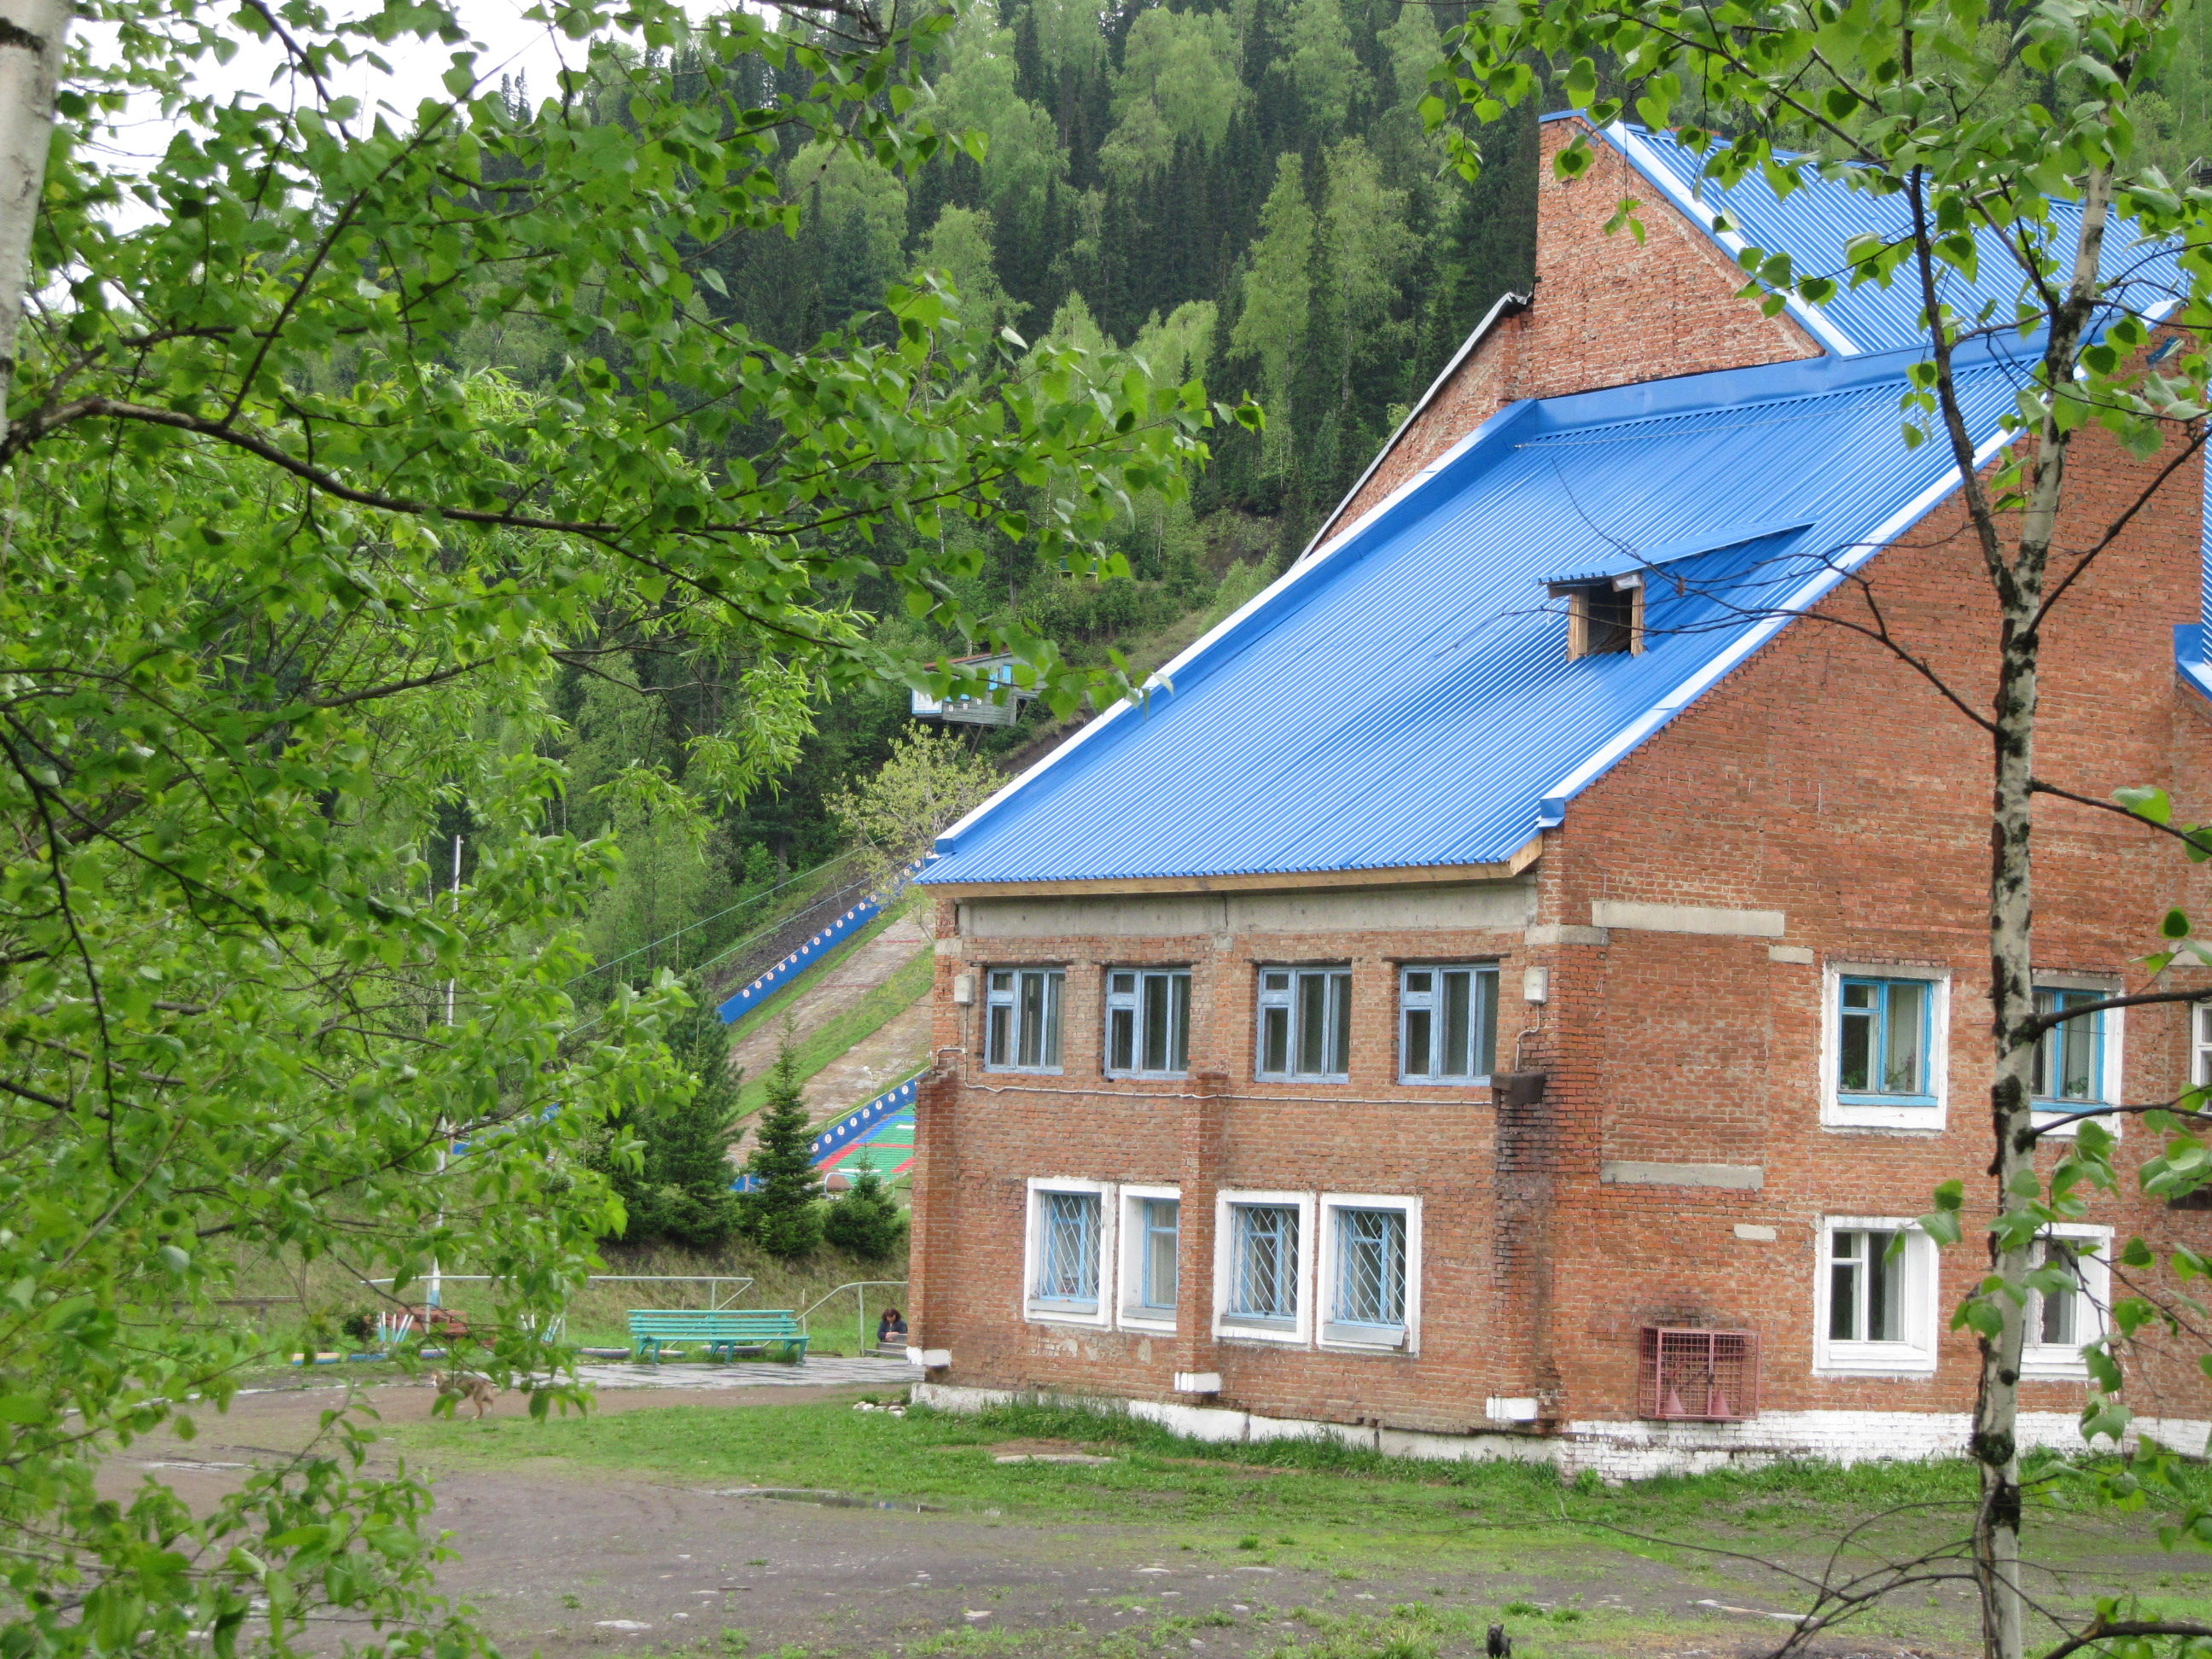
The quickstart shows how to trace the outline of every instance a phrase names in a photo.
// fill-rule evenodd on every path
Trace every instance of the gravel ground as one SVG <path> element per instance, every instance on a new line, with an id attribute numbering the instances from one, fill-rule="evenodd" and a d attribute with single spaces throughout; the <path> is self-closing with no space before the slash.
<path id="1" fill-rule="evenodd" d="M 436 1468 L 439 1518 L 460 1556 L 441 1573 L 447 1592 L 475 1604 L 509 1654 L 645 1656 L 689 1649 L 722 1659 L 871 1659 L 975 1651 L 1139 1659 L 1164 1655 L 1345 1659 L 1396 1652 L 1373 1626 L 1396 1604 L 1423 1603 L 1443 1659 L 1480 1652 L 1482 1623 L 1509 1601 L 1578 1607 L 1571 1629 L 1526 1613 L 1516 1620 L 1522 1659 L 1617 1652 L 1718 1659 L 1771 1652 L 1787 1629 L 1737 1589 L 1624 1553 L 1529 1562 L 1471 1556 L 1462 1568 L 1431 1562 L 1354 1574 L 1312 1567 L 1245 1565 L 1183 1549 L 1178 1528 L 1121 1523 L 1038 1522 L 766 1495 L 734 1469 L 696 1485 L 577 1468 L 550 1457 L 544 1467 Z M 244 1466 L 304 1443 L 335 1391 L 305 1387 L 245 1395 L 189 1443 L 143 1440 L 110 1466 L 112 1480 L 157 1468 L 189 1498 L 211 1499 Z M 608 1413 L 702 1404 L 732 1408 L 854 1397 L 859 1386 L 793 1379 L 775 1387 L 605 1389 L 598 1408 Z M 1892 1659 L 1957 1650 L 1864 1640 L 1816 1642 L 1813 1655 Z M 428 1388 L 389 1386 L 368 1391 L 378 1411 L 396 1420 L 428 1411 Z M 1006 1457 L 1059 1457 L 1072 1448 L 1009 1442 Z M 493 1407 L 503 1415 L 520 1409 L 509 1395 Z"/>

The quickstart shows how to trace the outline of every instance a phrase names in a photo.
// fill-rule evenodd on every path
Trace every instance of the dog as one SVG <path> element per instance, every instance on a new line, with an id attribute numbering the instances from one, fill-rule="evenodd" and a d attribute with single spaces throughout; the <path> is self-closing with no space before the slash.
<path id="1" fill-rule="evenodd" d="M 457 1398 L 456 1412 L 460 1403 L 473 1403 L 479 1421 L 495 1400 L 498 1391 L 489 1379 L 480 1375 L 457 1371 L 434 1372 L 431 1380 L 438 1393 L 432 1407 L 434 1413 L 449 1397 Z"/>
<path id="2" fill-rule="evenodd" d="M 1486 1650 L 1488 1659 L 1510 1659 L 1512 1645 L 1503 1625 L 1493 1623 L 1488 1628 Z"/>

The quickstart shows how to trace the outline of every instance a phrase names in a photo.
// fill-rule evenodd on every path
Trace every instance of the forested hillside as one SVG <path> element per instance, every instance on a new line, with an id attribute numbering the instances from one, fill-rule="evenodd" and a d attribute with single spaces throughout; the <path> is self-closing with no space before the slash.
<path id="1" fill-rule="evenodd" d="M 769 343 L 795 351 L 880 305 L 886 289 L 930 268 L 1019 333 L 1135 350 L 1161 380 L 1202 379 L 1212 398 L 1264 404 L 1266 433 L 1218 429 L 1215 462 L 1189 503 L 1146 506 L 1126 526 L 1129 580 L 1069 580 L 1027 546 L 971 531 L 985 557 L 971 604 L 1012 613 L 1079 658 L 1119 647 L 1146 668 L 1249 593 L 1297 550 L 1492 299 L 1524 279 L 1531 250 L 1532 122 L 1492 134 L 1492 168 L 1475 188 L 1444 173 L 1417 109 L 1448 15 L 1389 0 L 1241 0 L 1218 10 L 1136 7 L 1103 15 L 1079 0 L 983 0 L 941 46 L 930 74 L 941 130 L 986 136 L 981 158 L 950 147 L 909 183 L 844 155 L 787 143 L 781 159 L 786 193 L 802 210 L 796 235 L 753 230 L 711 249 L 702 299 Z M 702 913 L 837 848 L 829 797 L 880 762 L 906 716 L 904 694 L 884 690 L 817 705 L 812 733 L 787 776 L 724 817 L 703 863 L 639 823 L 623 834 L 632 889 L 651 872 L 659 898 L 612 895 L 597 941 L 603 958 L 641 942 L 680 912 Z M 666 694 L 641 703 L 584 672 L 568 676 L 574 828 L 596 829 L 617 810 L 591 790 L 624 764 L 659 762 L 681 776 L 686 734 L 711 726 L 715 697 L 676 655 L 637 654 L 620 666 Z M 680 96 L 768 100 L 771 77 L 734 86 L 678 57 L 665 68 Z M 1008 752 L 1035 741 L 1036 720 L 978 738 L 988 751 Z M 528 351 L 512 340 L 499 348 L 526 374 Z M 602 118 L 623 120 L 620 94 L 609 94 Z M 519 113 L 532 91 L 510 89 Z"/>
<path id="2" fill-rule="evenodd" d="M 795 235 L 755 229 L 708 250 L 709 305 L 766 341 L 795 352 L 875 310 L 888 289 L 929 269 L 1020 334 L 1134 351 L 1162 380 L 1201 377 L 1213 398 L 1255 398 L 1267 411 L 1264 434 L 1224 428 L 1190 501 L 1139 508 L 1122 534 L 1130 580 L 1068 579 L 1021 544 L 968 529 L 984 569 L 965 597 L 978 611 L 1014 615 L 1078 659 L 1121 648 L 1141 670 L 1155 664 L 1294 556 L 1492 301 L 1532 274 L 1535 103 L 1481 134 L 1486 168 L 1472 186 L 1449 168 L 1417 108 L 1459 9 L 1385 0 L 1237 0 L 1102 11 L 1090 0 L 977 0 L 940 46 L 926 73 L 941 131 L 984 136 L 981 157 L 950 146 L 912 181 L 792 138 L 781 154 L 781 188 L 799 212 Z M 615 894 L 597 939 L 604 957 L 830 855 L 841 842 L 829 799 L 881 762 L 907 714 L 903 693 L 888 688 L 820 702 L 795 766 L 723 819 L 704 862 L 638 827 L 624 836 L 634 885 L 652 871 L 662 898 Z M 645 706 L 570 675 L 576 801 L 611 770 L 642 758 L 682 774 L 684 735 L 712 726 L 714 690 L 673 686 Z M 2178 50 L 2142 108 L 2169 171 L 2182 174 L 2212 151 L 2212 37 L 2204 9 L 2192 9 L 2177 32 Z M 681 97 L 761 103 L 783 90 L 760 65 L 710 75 L 679 56 L 662 67 Z M 1002 757 L 1036 741 L 1037 720 L 968 737 Z M 864 586 L 853 599 L 905 644 L 957 646 L 921 639 Z M 2047 97 L 2053 89 L 2015 68 L 1990 95 L 2016 101 Z M 646 685 L 665 672 L 642 656 L 629 665 Z M 663 678 L 688 683 L 690 671 L 672 656 Z M 1991 26 L 1992 62 L 2007 53 L 2005 31 Z M 621 95 L 609 94 L 601 118 L 622 121 Z"/>

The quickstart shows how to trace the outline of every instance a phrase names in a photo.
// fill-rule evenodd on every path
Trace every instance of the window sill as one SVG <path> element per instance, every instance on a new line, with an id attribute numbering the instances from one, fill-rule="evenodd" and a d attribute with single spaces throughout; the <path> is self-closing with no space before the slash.
<path id="1" fill-rule="evenodd" d="M 1267 1343 L 1304 1345 L 1305 1339 L 1296 1319 L 1261 1319 L 1250 1316 L 1224 1314 L 1217 1317 L 1216 1338 L 1231 1340 L 1247 1340 Z"/>
<path id="2" fill-rule="evenodd" d="M 1941 1103 L 1871 1103 L 1831 1098 L 1823 1104 L 1822 1126 L 1828 1128 L 1895 1130 L 1920 1133 L 1940 1133 L 1946 1128 L 1946 1111 Z"/>
<path id="3" fill-rule="evenodd" d="M 1492 1079 L 1490 1074 L 1467 1077 L 1401 1076 L 1397 1080 L 1401 1086 L 1418 1088 L 1486 1088 L 1492 1086 Z"/>
<path id="4" fill-rule="evenodd" d="M 1322 1326 L 1321 1341 L 1323 1347 L 1379 1354 L 1395 1354 L 1409 1352 L 1407 1333 L 1403 1326 L 1387 1327 L 1330 1323 Z"/>
<path id="5" fill-rule="evenodd" d="M 1187 1080 L 1191 1074 L 1187 1071 L 1168 1072 L 1139 1072 L 1106 1070 L 1103 1074 L 1109 1081 L 1137 1081 L 1141 1082 Z"/>
<path id="6" fill-rule="evenodd" d="M 1933 1377 L 1937 1369 L 1936 1354 L 1905 1343 L 1851 1344 L 1839 1352 L 1835 1346 L 1817 1352 L 1814 1370 L 1820 1376 L 1876 1379 L 1928 1380 Z"/>
<path id="7" fill-rule="evenodd" d="M 1065 1067 L 1025 1067 L 1008 1066 L 995 1066 L 986 1062 L 981 1068 L 984 1073 L 990 1075 L 1043 1076 L 1058 1077 L 1066 1075 Z"/>
<path id="8" fill-rule="evenodd" d="M 2100 1121 L 2117 1139 L 2121 1134 L 2122 1119 L 2117 1115 L 2100 1120 L 2075 1118 L 2070 1121 L 2061 1121 L 2074 1113 L 2106 1109 L 2108 1103 L 2102 1102 L 2055 1103 L 2051 1102 L 2031 1102 L 2032 1125 L 2054 1139 L 2071 1139 L 2076 1136 L 2081 1121 Z"/>
<path id="9" fill-rule="evenodd" d="M 1106 1322 L 1104 1315 L 1097 1304 L 1050 1301 L 1030 1298 L 1025 1305 L 1025 1316 L 1030 1322 L 1078 1324 L 1100 1326 Z"/>
<path id="10" fill-rule="evenodd" d="M 2033 1346 L 2023 1350 L 2020 1376 L 2022 1382 L 2045 1382 L 2085 1383 L 2090 1381 L 2090 1370 L 2076 1348 L 2056 1346 Z"/>
<path id="11" fill-rule="evenodd" d="M 1936 1097 L 1926 1095 L 1868 1095 L 1839 1093 L 1834 1099 L 1838 1109 L 1903 1109 L 1935 1110 L 1940 1104 Z"/>
<path id="12" fill-rule="evenodd" d="M 1345 1085 L 1351 1081 L 1349 1074 L 1315 1075 L 1299 1075 L 1255 1073 L 1255 1080 L 1261 1083 L 1280 1085 Z"/>
<path id="13" fill-rule="evenodd" d="M 1125 1307 L 1121 1310 L 1119 1322 L 1124 1328 L 1172 1333 L 1177 1328 L 1174 1310 L 1169 1310 Z"/>

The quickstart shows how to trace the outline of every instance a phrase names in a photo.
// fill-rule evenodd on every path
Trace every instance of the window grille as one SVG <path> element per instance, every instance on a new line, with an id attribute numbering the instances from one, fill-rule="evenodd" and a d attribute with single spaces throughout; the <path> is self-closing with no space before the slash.
<path id="1" fill-rule="evenodd" d="M 2099 1012 L 2069 1019 L 2043 1033 L 2033 1057 L 2031 1093 L 2036 1100 L 2073 1103 L 2099 1102 L 2103 1099 L 2103 1014 Z M 2104 1000 L 2107 994 L 2094 990 L 2037 988 L 2033 994 L 2034 1012 L 2039 1015 L 2060 1012 L 2069 1007 Z"/>
<path id="2" fill-rule="evenodd" d="M 1745 1330 L 1709 1330 L 1648 1326 L 1642 1328 L 1639 1373 L 1639 1414 L 1646 1419 L 1716 1421 L 1748 1420 L 1759 1412 L 1759 1345 L 1756 1333 Z"/>
<path id="3" fill-rule="evenodd" d="M 1843 1097 L 1932 1104 L 1935 1099 L 1929 1082 L 1934 983 L 1924 980 L 1882 980 L 1852 977 L 1841 981 L 1838 1091 Z"/>
<path id="4" fill-rule="evenodd" d="M 1406 1261 L 1406 1215 L 1401 1209 L 1339 1209 L 1335 1212 L 1337 1233 L 1337 1280 L 1332 1323 L 1401 1328 L 1405 1322 Z"/>
<path id="5" fill-rule="evenodd" d="M 1298 1212 L 1294 1206 L 1237 1205 L 1231 1206 L 1232 1264 L 1227 1314 L 1247 1320 L 1291 1322 L 1297 1317 Z"/>
<path id="6" fill-rule="evenodd" d="M 1187 969 L 1160 970 L 1114 969 L 1108 974 L 1108 1030 L 1106 1068 L 1109 1075 L 1177 1076 L 1188 1072 L 1190 975 Z"/>
<path id="7" fill-rule="evenodd" d="M 1100 1197 L 1091 1193 L 1046 1192 L 1040 1194 L 1042 1230 L 1039 1280 L 1036 1294 L 1039 1300 L 1095 1306 L 1097 1299 Z"/>
<path id="8" fill-rule="evenodd" d="M 1261 1078 L 1295 1080 L 1346 1081 L 1351 1027 L 1351 975 L 1346 969 L 1296 969 L 1267 968 L 1261 973 L 1259 1073 Z"/>
<path id="9" fill-rule="evenodd" d="M 1495 965 L 1405 968 L 1401 975 L 1401 1075 L 1404 1080 L 1419 1082 L 1474 1082 L 1487 1077 L 1494 1070 L 1498 974 Z"/>
<path id="10" fill-rule="evenodd" d="M 1065 970 L 1055 969 L 994 969 L 988 973 L 986 1067 L 995 1070 L 1059 1071 L 1062 1064 L 1061 1018 Z"/>

